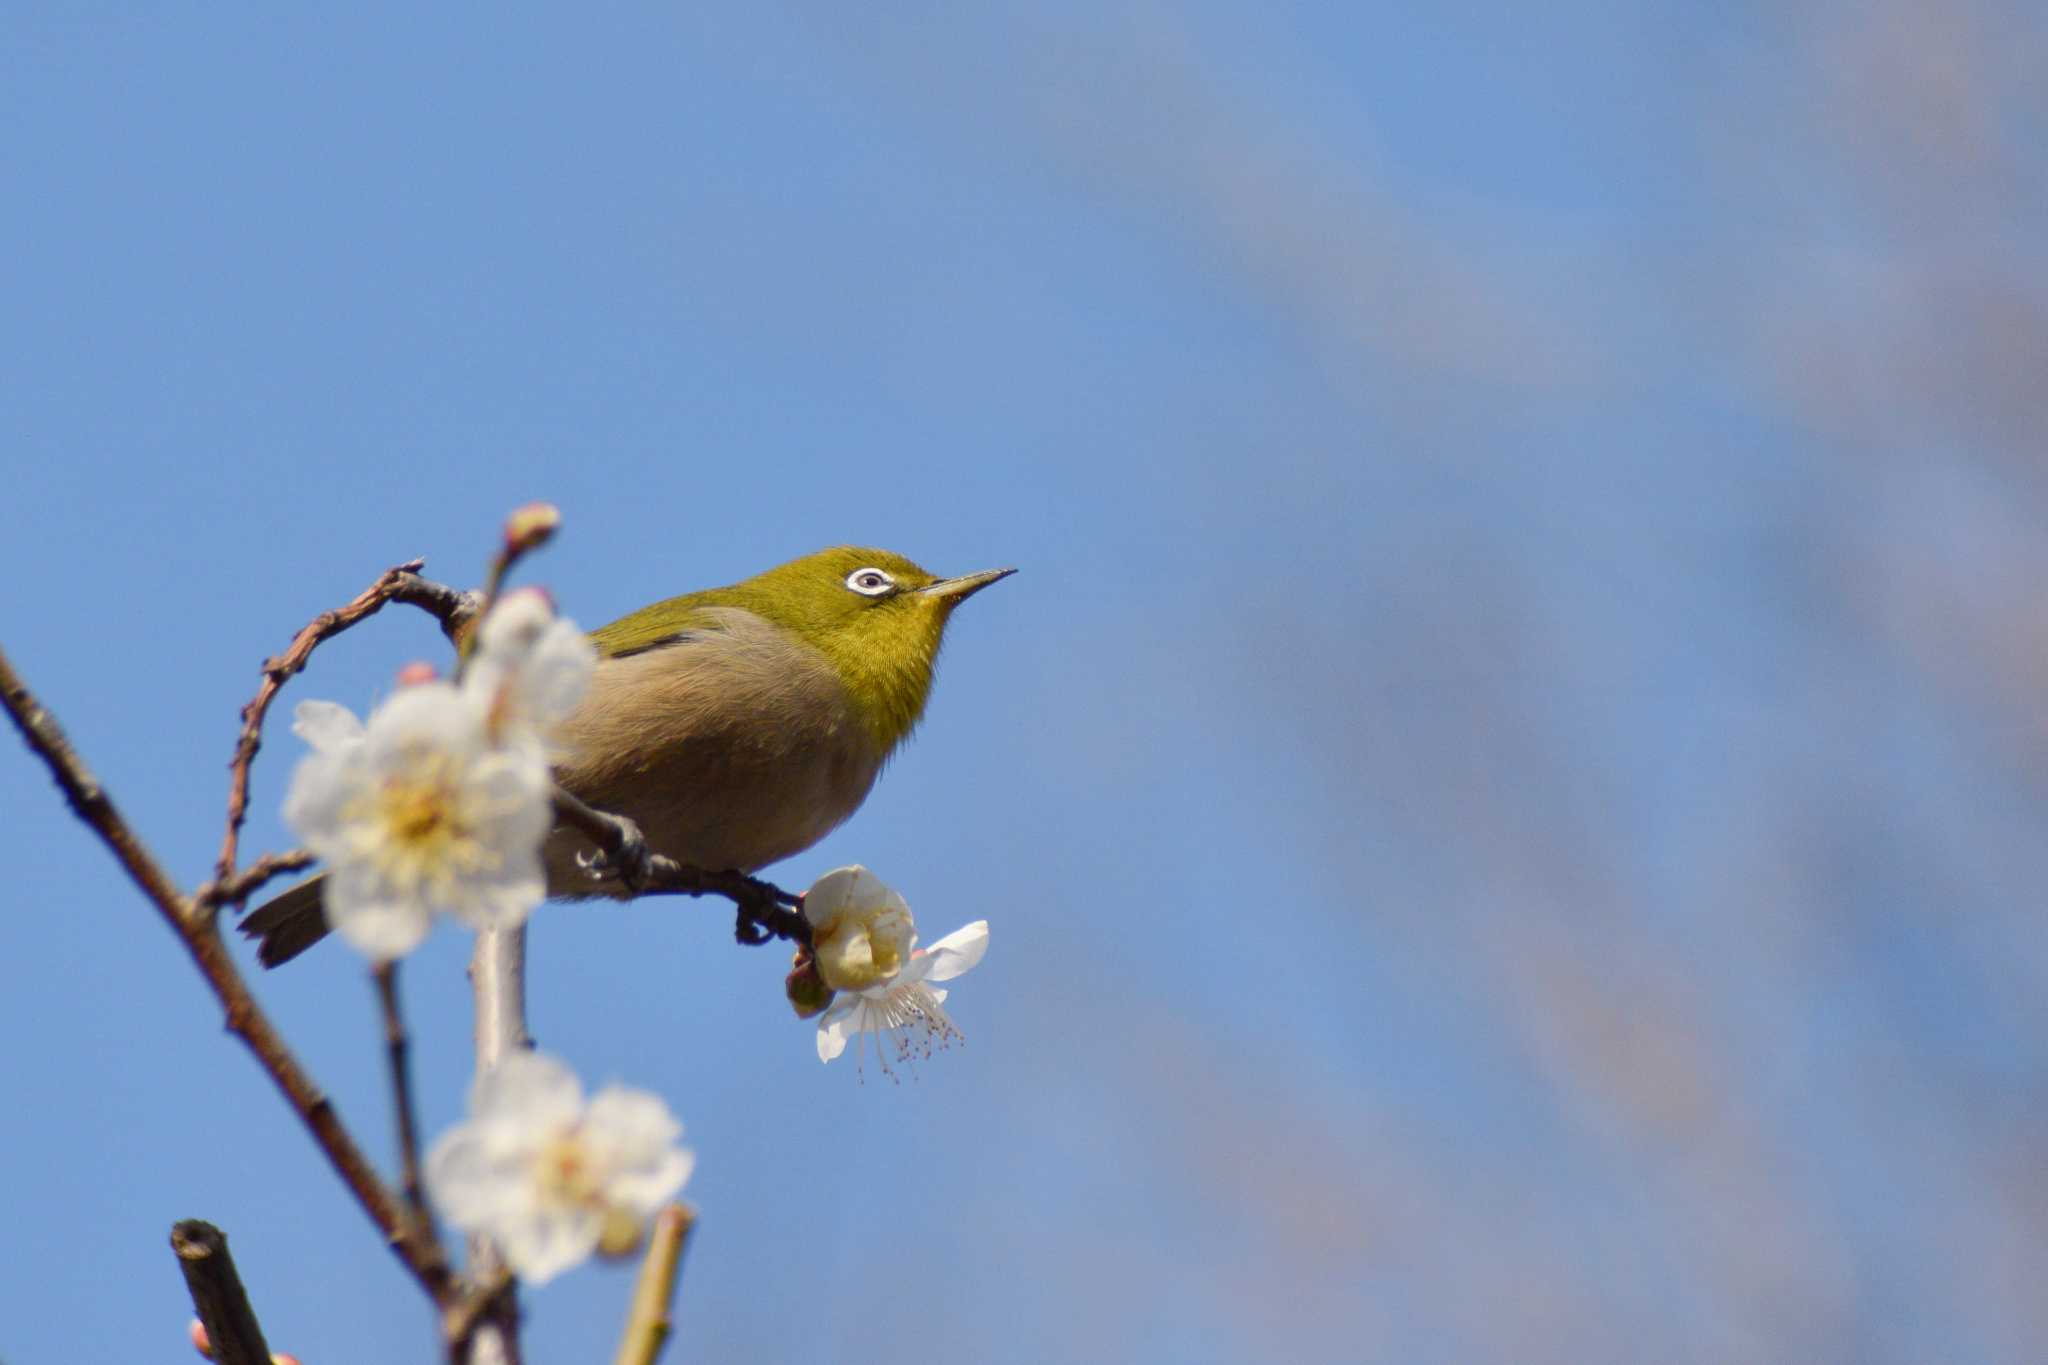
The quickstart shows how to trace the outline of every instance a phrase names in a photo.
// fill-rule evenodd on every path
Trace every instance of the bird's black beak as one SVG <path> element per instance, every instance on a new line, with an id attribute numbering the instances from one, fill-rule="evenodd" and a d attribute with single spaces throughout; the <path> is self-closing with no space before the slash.
<path id="1" fill-rule="evenodd" d="M 1015 573 L 1016 568 L 1002 568 L 940 580 L 919 590 L 920 594 L 944 600 L 950 605 L 955 605 L 988 586 Z"/>

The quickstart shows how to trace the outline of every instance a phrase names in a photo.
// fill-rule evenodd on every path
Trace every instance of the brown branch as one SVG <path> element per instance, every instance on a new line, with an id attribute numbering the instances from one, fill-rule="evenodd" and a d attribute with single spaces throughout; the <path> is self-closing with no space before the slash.
<path id="1" fill-rule="evenodd" d="M 179 933 L 185 933 L 185 903 L 182 893 L 124 821 L 94 775 L 71 746 L 54 717 L 29 691 L 0 651 L 0 701 L 30 747 L 47 765 L 74 813 L 101 837 L 128 875 L 158 907 Z"/>
<path id="2" fill-rule="evenodd" d="M 263 855 L 242 872 L 223 883 L 208 881 L 196 891 L 193 898 L 196 904 L 215 907 L 240 904 L 275 877 L 303 870 L 317 861 L 316 855 L 305 849 L 295 849 L 282 853 Z"/>
<path id="3" fill-rule="evenodd" d="M 432 1224 L 426 1207 L 419 1157 L 419 1140 L 410 1080 L 408 1039 L 400 1012 L 397 988 L 397 962 L 379 961 L 371 968 L 380 1001 L 399 1143 L 404 1197 L 425 1236 L 432 1236 Z"/>
<path id="4" fill-rule="evenodd" d="M 224 836 L 214 870 L 213 885 L 226 886 L 234 880 L 240 830 L 247 814 L 251 765 L 261 745 L 261 730 L 269 707 L 284 683 L 305 667 L 315 647 L 380 610 L 387 602 L 398 601 L 417 606 L 435 616 L 450 639 L 458 638 L 475 608 L 471 596 L 416 576 L 424 561 L 416 558 L 386 571 L 379 579 L 344 606 L 320 614 L 299 631 L 282 654 L 264 661 L 262 682 L 253 698 L 241 710 L 241 726 L 230 765 L 231 777 Z M 201 902 L 208 907 L 227 902 L 217 896 Z"/>
<path id="5" fill-rule="evenodd" d="M 170 1238 L 214 1360 L 223 1365 L 271 1365 L 271 1354 L 228 1249 L 226 1236 L 215 1226 L 204 1221 L 188 1220 L 173 1224 Z"/>
<path id="6" fill-rule="evenodd" d="M 630 893 L 652 895 L 722 896 L 734 903 L 737 911 L 735 936 L 741 943 L 758 944 L 777 937 L 806 945 L 810 944 L 810 925 L 801 910 L 802 897 L 736 870 L 713 871 L 689 865 L 647 850 L 639 829 L 631 820 L 593 808 L 563 788 L 556 787 L 553 801 L 558 818 L 589 838 L 603 854 L 589 869 L 597 881 L 616 876 Z"/>
<path id="7" fill-rule="evenodd" d="M 614 1365 L 654 1365 L 672 1330 L 672 1314 L 682 1254 L 695 1220 L 694 1212 L 686 1205 L 677 1202 L 658 1212 L 636 1283 L 625 1329 Z"/>
<path id="8" fill-rule="evenodd" d="M 513 1277 L 501 1271 L 489 1276 L 473 1276 L 470 1285 L 442 1313 L 442 1331 L 449 1360 L 457 1365 L 470 1361 L 472 1344 L 478 1331 L 505 1311 L 501 1300 L 514 1286 Z M 511 1311 L 516 1316 L 516 1303 Z"/>
<path id="9" fill-rule="evenodd" d="M 225 1010 L 227 1028 L 247 1046 L 312 1134 L 328 1160 L 409 1271 L 438 1305 L 451 1302 L 457 1288 L 443 1251 L 430 1237 L 424 1237 L 336 1115 L 333 1106 L 290 1052 L 283 1039 L 256 1002 L 221 939 L 211 908 L 186 899 L 131 829 L 65 737 L 53 715 L 30 692 L 0 652 L 0 701 L 32 750 L 43 761 L 77 815 L 96 832 L 175 933 Z"/>
<path id="10" fill-rule="evenodd" d="M 390 600 L 415 607 L 435 618 L 445 636 L 453 643 L 459 643 L 480 613 L 480 598 L 475 592 L 455 589 L 417 576 L 414 571 L 401 572 L 390 593 Z"/>
<path id="11" fill-rule="evenodd" d="M 735 939 L 742 944 L 759 945 L 777 938 L 808 946 L 811 941 L 811 925 L 801 910 L 802 896 L 784 890 L 769 882 L 732 870 L 712 871 L 684 864 L 658 854 L 650 856 L 650 876 L 643 895 L 721 896 L 733 902 L 736 909 Z"/>

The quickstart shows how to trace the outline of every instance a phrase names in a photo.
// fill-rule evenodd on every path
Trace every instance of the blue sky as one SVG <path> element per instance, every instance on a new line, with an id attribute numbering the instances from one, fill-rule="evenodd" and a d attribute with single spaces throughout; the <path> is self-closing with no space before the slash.
<path id="1" fill-rule="evenodd" d="M 942 572 L 1021 567 L 957 618 L 925 727 L 849 825 L 775 872 L 787 884 L 860 860 L 903 889 L 930 933 L 987 917 L 993 948 L 953 997 L 969 1042 L 900 1087 L 821 1066 L 780 996 L 781 956 L 737 947 L 715 906 L 550 907 L 534 929 L 534 1032 L 587 1076 L 659 1089 L 688 1125 L 702 1223 L 683 1276 L 676 1358 L 853 1361 L 920 1348 L 967 1360 L 2021 1360 L 2045 1347 L 2048 940 L 2034 897 L 2048 870 L 2048 615 L 2043 614 L 2048 278 L 2042 18 L 2026 5 L 1808 7 L 1249 5 L 543 10 L 15 5 L 0 22 L 0 408 L 7 476 L 0 640 L 160 856 L 190 885 L 215 851 L 237 708 L 298 625 L 416 553 L 445 581 L 474 582 L 508 508 L 547 497 L 567 527 L 530 574 L 587 624 L 835 542 L 883 544 Z M 274 1344 L 318 1362 L 432 1358 L 429 1317 L 145 908 L 22 753 L 0 758 L 9 1092 L 0 1153 L 18 1181 L 0 1279 L 43 1311 L 0 1316 L 8 1360 L 174 1358 L 188 1308 L 165 1238 L 183 1216 L 226 1228 Z M 372 993 L 358 961 L 327 948 L 258 987 L 365 1141 L 390 1152 Z M 460 1115 L 468 1038 L 461 935 L 446 929 L 406 973 L 426 1127 Z M 326 649 L 288 694 L 368 707 L 437 637 L 395 610 Z M 593 1269 L 528 1296 L 533 1358 L 586 1359 L 614 1342 L 628 1277 Z M 257 770 L 251 852 L 289 841 L 275 814 L 297 743 L 277 724 Z"/>

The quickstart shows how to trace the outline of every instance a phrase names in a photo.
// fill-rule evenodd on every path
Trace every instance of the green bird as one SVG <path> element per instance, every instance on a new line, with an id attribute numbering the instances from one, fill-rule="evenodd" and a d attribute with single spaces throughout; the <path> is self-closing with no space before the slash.
<path id="1" fill-rule="evenodd" d="M 651 851 L 703 869 L 751 872 L 808 848 L 850 817 L 866 798 L 883 766 L 924 714 L 944 633 L 955 606 L 1015 571 L 1009 568 L 940 579 L 899 554 L 871 548 L 834 547 L 794 560 L 739 583 L 678 596 L 649 605 L 591 633 L 600 658 L 584 697 L 553 736 L 560 750 L 556 782 L 591 806 L 636 821 Z M 252 911 L 238 927 L 259 942 L 259 961 L 274 967 L 304 952 L 329 931 L 320 896 L 324 877 L 314 877 Z M 578 859 L 597 850 L 580 832 L 558 825 L 544 848 L 551 897 L 626 896 L 617 883 L 597 883 Z"/>

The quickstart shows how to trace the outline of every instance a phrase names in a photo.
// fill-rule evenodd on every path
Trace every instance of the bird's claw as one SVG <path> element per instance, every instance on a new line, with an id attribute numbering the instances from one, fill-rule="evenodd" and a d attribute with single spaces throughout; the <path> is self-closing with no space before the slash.
<path id="1" fill-rule="evenodd" d="M 617 843 L 613 851 L 587 850 L 575 855 L 578 866 L 595 881 L 617 879 L 630 893 L 637 894 L 645 888 L 651 876 L 652 854 L 637 823 L 626 817 L 607 814 L 617 832 Z"/>

